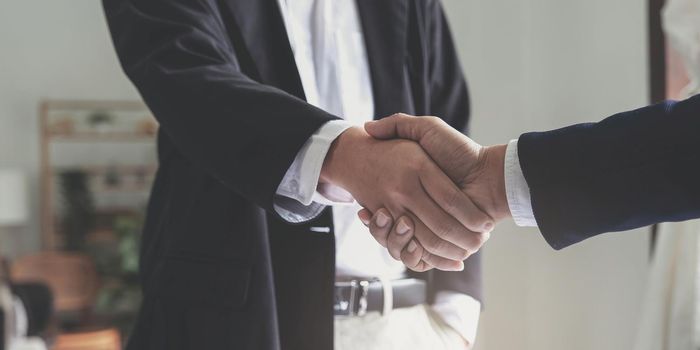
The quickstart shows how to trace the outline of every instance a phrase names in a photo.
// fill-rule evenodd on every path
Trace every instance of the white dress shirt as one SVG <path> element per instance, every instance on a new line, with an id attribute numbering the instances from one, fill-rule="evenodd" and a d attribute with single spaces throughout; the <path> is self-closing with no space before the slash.
<path id="1" fill-rule="evenodd" d="M 518 150 L 518 140 L 511 140 L 508 145 L 506 151 L 504 169 L 504 173 L 507 200 L 513 219 L 518 226 L 529 226 L 536 227 L 537 223 L 534 216 L 531 200 L 530 189 L 526 181 L 519 161 Z"/>
<path id="2" fill-rule="evenodd" d="M 363 124 L 374 116 L 373 94 L 368 59 L 357 7 L 354 0 L 278 0 L 306 97 L 309 103 L 345 119 L 341 121 L 331 121 L 320 128 L 302 147 L 278 188 L 277 195 L 295 200 L 300 204 L 290 209 L 290 205 L 276 205 L 275 209 L 282 217 L 291 222 L 299 222 L 315 217 L 328 205 L 333 206 L 336 241 L 336 275 L 341 276 L 395 278 L 404 277 L 406 270 L 405 266 L 391 257 L 386 250 L 377 243 L 356 216 L 359 207 L 350 194 L 340 188 L 332 186 L 319 186 L 318 182 L 323 161 L 333 141 L 350 126 Z M 433 308 L 447 324 L 459 332 L 470 343 L 474 344 L 480 313 L 480 302 L 467 295 L 451 292 L 438 292 Z M 313 228 L 320 232 L 329 232 L 331 228 Z"/>

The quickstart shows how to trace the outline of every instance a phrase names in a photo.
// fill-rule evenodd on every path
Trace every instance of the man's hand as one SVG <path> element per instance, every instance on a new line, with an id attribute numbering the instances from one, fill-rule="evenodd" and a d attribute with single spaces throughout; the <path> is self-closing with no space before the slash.
<path id="1" fill-rule="evenodd" d="M 354 127 L 347 130 L 335 140 L 323 164 L 320 182 L 334 184 L 350 192 L 361 205 L 370 210 L 377 211 L 384 208 L 385 218 L 378 216 L 376 221 L 380 224 L 385 220 L 402 215 L 411 220 L 412 235 L 421 247 L 420 258 L 411 268 L 422 272 L 434 267 L 445 270 L 460 270 L 464 267 L 462 261 L 477 251 L 483 243 L 484 233 L 494 226 L 493 220 L 481 211 L 430 158 L 417 143 L 405 140 L 379 141 L 360 128 Z M 400 259 L 401 249 L 389 249 L 394 258 Z M 381 245 L 388 246 L 386 241 L 378 240 Z"/>
<path id="2" fill-rule="evenodd" d="M 496 222 L 510 216 L 505 190 L 504 171 L 505 145 L 483 147 L 451 127 L 439 118 L 433 117 L 415 117 L 399 114 L 381 120 L 367 123 L 364 127 L 368 133 L 378 139 L 387 139 L 402 138 L 417 142 L 444 172 L 471 199 L 478 209 L 486 213 Z M 399 217 L 395 225 L 393 218 L 398 217 L 385 209 L 374 210 L 367 208 L 358 213 L 362 221 L 367 224 L 376 240 L 380 242 L 386 242 L 390 251 L 400 250 L 402 261 L 409 267 L 418 265 L 424 248 L 420 242 L 412 239 L 414 224 L 410 216 Z M 379 225 L 376 219 L 387 217 L 381 221 L 386 225 Z M 485 237 L 482 241 L 488 240 L 488 233 L 484 233 Z"/>

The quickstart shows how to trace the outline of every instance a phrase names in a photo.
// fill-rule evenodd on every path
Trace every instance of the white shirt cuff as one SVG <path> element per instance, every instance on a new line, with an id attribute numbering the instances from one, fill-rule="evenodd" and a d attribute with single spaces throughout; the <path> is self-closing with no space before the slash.
<path id="1" fill-rule="evenodd" d="M 329 186 L 322 186 L 324 197 L 331 197 L 324 202 L 317 192 L 319 178 L 326 155 L 334 140 L 353 124 L 343 120 L 335 120 L 326 123 L 315 132 L 300 149 L 277 189 L 274 206 L 278 214 L 287 221 L 296 223 L 305 221 L 315 218 L 336 196 L 342 203 L 344 198 L 336 193 L 348 194 L 344 190 L 337 188 L 326 188 Z"/>
<path id="2" fill-rule="evenodd" d="M 462 336 L 472 347 L 475 343 L 481 309 L 481 303 L 475 299 L 468 295 L 460 293 L 448 291 L 441 291 L 436 294 L 436 298 L 432 308 L 441 318 L 444 322 Z"/>
<path id="3" fill-rule="evenodd" d="M 518 153 L 518 140 L 511 140 L 508 145 L 506 151 L 504 169 L 505 173 L 504 175 L 505 179 L 506 193 L 509 208 L 515 223 L 519 226 L 526 226 L 537 227 L 537 223 L 535 219 L 531 201 L 530 189 L 525 179 L 520 163 Z"/>

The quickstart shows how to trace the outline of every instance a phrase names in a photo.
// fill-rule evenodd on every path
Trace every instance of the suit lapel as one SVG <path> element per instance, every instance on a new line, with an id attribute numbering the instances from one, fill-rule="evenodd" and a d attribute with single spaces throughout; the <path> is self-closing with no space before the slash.
<path id="1" fill-rule="evenodd" d="M 305 99 L 303 89 L 280 10 L 276 0 L 224 0 L 232 14 L 235 20 L 253 64 L 257 68 L 258 78 L 261 82 L 281 89 L 300 98 Z"/>
<path id="2" fill-rule="evenodd" d="M 357 0 L 358 8 L 361 19 L 368 55 L 372 81 L 375 104 L 375 118 L 380 118 L 396 112 L 412 112 L 406 109 L 410 107 L 405 78 L 405 70 L 406 40 L 408 20 L 408 0 Z"/>

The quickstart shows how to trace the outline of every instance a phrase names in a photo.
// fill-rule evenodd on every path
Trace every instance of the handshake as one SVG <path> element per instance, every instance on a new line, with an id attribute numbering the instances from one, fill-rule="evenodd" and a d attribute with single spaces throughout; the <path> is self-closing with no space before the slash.
<path id="1" fill-rule="evenodd" d="M 407 267 L 415 271 L 426 271 L 434 268 L 449 271 L 458 271 L 464 268 L 463 261 L 479 250 L 488 239 L 497 222 L 510 216 L 506 195 L 504 176 L 504 162 L 506 145 L 483 147 L 435 117 L 412 117 L 401 113 L 381 120 L 365 123 L 365 129 L 354 127 L 347 130 L 335 140 L 324 162 L 319 183 L 336 185 L 350 192 L 363 208 L 358 214 L 363 223 L 368 226 L 375 239 L 388 250 L 392 257 L 403 262 Z"/>

